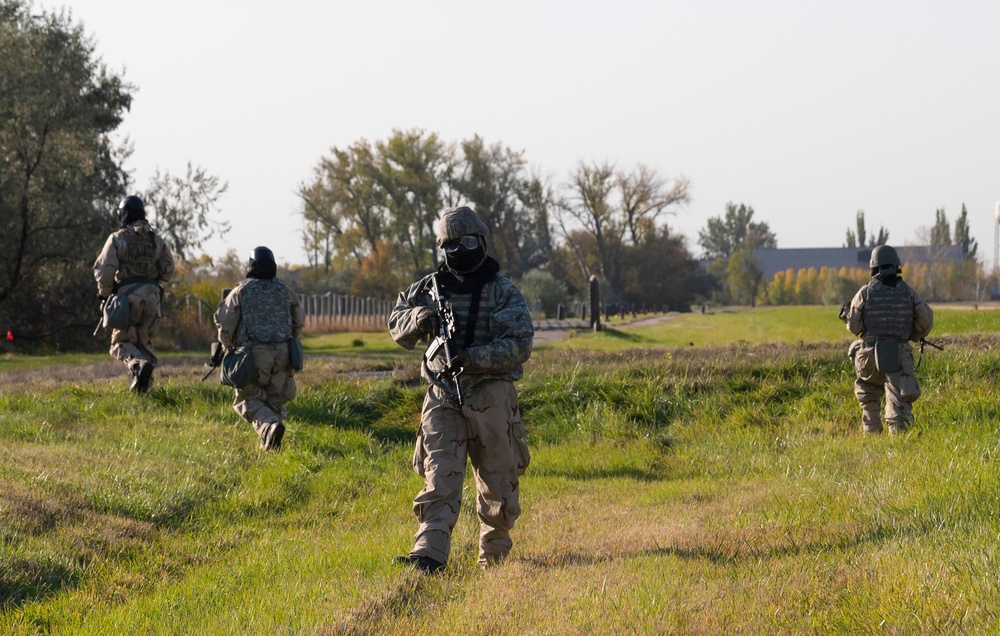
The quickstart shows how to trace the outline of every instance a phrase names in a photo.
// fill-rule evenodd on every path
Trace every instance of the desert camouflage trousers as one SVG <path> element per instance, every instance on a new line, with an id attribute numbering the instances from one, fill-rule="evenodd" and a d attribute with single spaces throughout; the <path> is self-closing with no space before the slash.
<path id="1" fill-rule="evenodd" d="M 419 523 L 411 555 L 425 555 L 445 564 L 449 558 L 451 534 L 459 515 L 467 457 L 473 468 L 477 494 L 476 507 L 480 525 L 479 563 L 486 566 L 506 557 L 512 546 L 510 532 L 521 511 L 519 501 L 519 478 L 526 470 L 530 457 L 513 382 L 498 380 L 480 385 L 466 400 L 461 410 L 437 387 L 431 384 L 425 398 L 413 462 L 415 471 L 425 479 L 425 486 L 414 500 L 413 509 Z"/>
<path id="2" fill-rule="evenodd" d="M 885 398 L 884 415 L 885 424 L 889 426 L 891 432 L 902 432 L 913 423 L 912 404 L 920 397 L 921 393 L 915 374 L 914 362 L 911 345 L 901 340 L 899 344 L 899 360 L 902 366 L 898 372 L 884 373 L 877 370 L 875 360 L 875 348 L 873 344 L 858 340 L 852 343 L 849 354 L 854 364 L 856 373 L 855 394 L 862 409 L 862 423 L 864 431 L 874 433 L 882 431 L 883 426 L 881 413 L 883 396 Z"/>
<path id="3" fill-rule="evenodd" d="M 240 389 L 236 389 L 233 408 L 244 420 L 251 424 L 257 433 L 262 436 L 271 424 L 282 422 L 287 416 L 286 403 L 296 396 L 296 386 L 293 374 L 289 365 L 288 346 L 287 342 L 253 344 L 253 358 L 257 373 L 256 381 Z"/>
<path id="4" fill-rule="evenodd" d="M 112 329 L 110 355 L 116 359 L 122 361 L 131 371 L 134 366 L 143 361 L 151 362 L 155 367 L 158 361 L 151 342 L 160 321 L 160 291 L 156 285 L 144 283 L 123 286 L 119 291 L 127 294 L 129 305 L 129 326 L 125 329 Z"/>

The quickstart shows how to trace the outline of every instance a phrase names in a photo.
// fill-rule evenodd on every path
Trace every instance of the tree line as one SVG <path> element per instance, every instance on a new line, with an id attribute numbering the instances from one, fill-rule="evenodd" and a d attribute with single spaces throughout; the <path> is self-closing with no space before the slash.
<path id="1" fill-rule="evenodd" d="M 433 237 L 441 209 L 460 204 L 473 206 L 490 228 L 489 249 L 526 295 L 551 316 L 558 303 L 586 298 L 590 277 L 598 277 L 604 302 L 686 310 L 692 302 L 756 303 L 788 298 L 817 299 L 817 292 L 790 293 L 764 280 L 753 257 L 754 249 L 777 247 L 777 237 L 748 204 L 731 202 L 698 233 L 701 259 L 695 258 L 684 237 L 671 231 L 668 217 L 692 198 L 692 184 L 685 176 L 669 177 L 644 164 L 621 167 L 607 161 L 581 162 L 560 180 L 548 177 L 529 165 L 524 152 L 476 136 L 456 143 L 424 130 L 395 130 L 385 139 L 331 148 L 299 186 L 307 264 L 280 273 L 305 293 L 329 291 L 390 299 L 412 279 L 439 266 L 440 255 Z M 98 313 L 91 271 L 94 256 L 117 223 L 113 208 L 125 193 L 143 196 L 151 223 L 167 240 L 179 260 L 179 279 L 172 292 L 215 305 L 220 287 L 232 285 L 242 274 L 243 265 L 233 251 L 216 260 L 200 253 L 205 241 L 230 229 L 219 217 L 219 202 L 229 184 L 189 161 L 183 175 L 157 170 L 143 190 L 136 187 L 126 166 L 132 147 L 112 138 L 131 106 L 135 87 L 102 64 L 93 41 L 66 12 L 35 11 L 26 0 L 0 0 L 0 338 L 10 329 L 23 341 L 65 348 L 95 347 L 90 335 Z M 961 245 L 970 262 L 975 262 L 976 243 L 969 235 L 965 206 L 952 231 L 942 208 L 927 235 L 928 245 Z M 868 236 L 859 210 L 856 229 L 847 231 L 848 244 L 886 240 L 888 232 Z M 927 274 L 935 285 L 957 285 L 971 275 L 963 271 Z"/>

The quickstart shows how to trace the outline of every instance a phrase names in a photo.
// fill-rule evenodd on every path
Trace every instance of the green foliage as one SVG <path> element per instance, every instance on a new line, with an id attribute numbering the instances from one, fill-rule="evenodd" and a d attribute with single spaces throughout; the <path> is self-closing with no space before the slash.
<path id="1" fill-rule="evenodd" d="M 218 200 L 228 190 L 228 182 L 220 183 L 219 178 L 209 174 L 201 167 L 194 167 L 188 162 L 186 174 L 183 178 L 156 170 L 146 192 L 147 214 L 156 228 L 167 241 L 168 245 L 180 261 L 188 258 L 213 236 L 223 237 L 230 229 L 228 221 L 216 221 L 209 217 L 215 211 Z"/>
<path id="2" fill-rule="evenodd" d="M 0 629 L 1 633 L 480 633 L 484 624 L 501 633 L 619 633 L 623 625 L 638 633 L 857 633 L 879 628 L 893 633 L 993 633 L 1000 624 L 995 610 L 1000 594 L 993 569 L 1000 504 L 996 340 L 999 312 L 944 310 L 937 312 L 943 333 L 983 330 L 927 357 L 919 370 L 925 394 L 916 405 L 917 429 L 903 437 L 862 437 L 843 342 L 659 348 L 645 337 L 628 350 L 603 352 L 576 350 L 536 352 L 520 385 L 522 411 L 534 457 L 521 485 L 523 514 L 514 530 L 515 549 L 509 562 L 483 573 L 475 566 L 479 525 L 466 496 L 446 573 L 431 578 L 394 568 L 388 560 L 409 548 L 415 523 L 409 508 L 422 483 L 409 467 L 423 390 L 409 358 L 391 378 L 342 373 L 350 359 L 313 353 L 291 410 L 283 452 L 260 453 L 253 433 L 230 410 L 231 391 L 197 383 L 198 371 L 179 359 L 145 401 L 128 395 L 119 380 L 0 385 L 0 448 Z M 800 321 L 806 330 L 830 309 L 803 306 L 701 316 L 729 321 L 715 333 L 729 335 L 739 320 L 766 320 L 761 337 Z M 369 372 L 384 364 L 377 355 L 360 365 Z M 509 590 L 521 591 L 512 607 Z"/>
<path id="3" fill-rule="evenodd" d="M 0 236 L 0 330 L 12 329 L 22 342 L 67 347 L 89 337 L 91 324 L 96 315 L 95 292 L 90 270 L 93 258 L 112 227 L 108 211 L 123 193 L 128 178 L 121 164 L 128 150 L 115 145 L 112 136 L 130 106 L 132 86 L 106 69 L 95 52 L 94 44 L 65 12 L 57 14 L 34 10 L 27 3 L 5 0 L 0 16 Z"/>
<path id="4" fill-rule="evenodd" d="M 541 270 L 530 270 L 516 284 L 524 297 L 530 310 L 534 310 L 537 301 L 540 305 L 545 318 L 554 318 L 557 313 L 558 305 L 567 303 L 569 298 L 565 285 L 559 281 L 549 272 Z"/>

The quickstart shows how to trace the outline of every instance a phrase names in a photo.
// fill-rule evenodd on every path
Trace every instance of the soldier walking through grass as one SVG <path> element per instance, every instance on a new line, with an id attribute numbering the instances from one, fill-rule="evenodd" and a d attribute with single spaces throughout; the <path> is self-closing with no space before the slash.
<path id="1" fill-rule="evenodd" d="M 476 510 L 480 521 L 479 563 L 483 568 L 507 558 L 512 546 L 510 531 L 520 514 L 519 481 L 530 461 L 514 382 L 522 377 L 522 364 L 530 357 L 533 337 L 532 321 L 525 300 L 513 283 L 499 272 L 499 263 L 487 254 L 487 227 L 470 207 L 446 209 L 437 228 L 437 244 L 444 252 L 444 261 L 437 271 L 418 280 L 400 294 L 387 324 L 393 340 L 408 350 L 427 337 L 433 338 L 421 366 L 421 376 L 430 383 L 424 401 L 413 461 L 415 471 L 426 480 L 412 506 L 419 525 L 411 552 L 394 560 L 428 573 L 442 569 L 449 559 L 451 535 L 459 514 L 467 458 L 471 461 L 477 490 Z"/>
<path id="2" fill-rule="evenodd" d="M 153 372 L 158 360 L 152 342 L 161 316 L 162 284 L 171 279 L 175 271 L 173 256 L 162 238 L 153 231 L 146 219 L 144 202 L 139 196 L 131 195 L 121 199 L 117 213 L 121 228 L 109 236 L 94 264 L 94 273 L 102 306 L 112 301 L 122 309 L 120 323 L 104 326 L 112 328 L 110 354 L 125 364 L 132 377 L 130 390 L 140 394 L 147 392 L 152 384 Z"/>
<path id="3" fill-rule="evenodd" d="M 855 394 L 862 409 L 862 424 L 864 433 L 882 433 L 881 402 L 885 396 L 884 419 L 890 434 L 902 433 L 914 423 L 912 405 L 920 396 L 910 341 L 921 341 L 928 335 L 933 325 L 933 312 L 917 293 L 902 280 L 900 259 L 895 249 L 885 244 L 873 248 L 870 259 L 871 280 L 856 293 L 846 313 L 847 329 L 859 338 L 850 345 L 849 355 L 856 369 Z"/>
<path id="4" fill-rule="evenodd" d="M 225 349 L 227 358 L 222 360 L 224 382 L 230 365 L 244 365 L 246 380 L 229 384 L 235 388 L 234 410 L 255 429 L 265 450 L 279 450 L 285 432 L 286 404 L 296 396 L 294 373 L 302 368 L 301 347 L 297 340 L 304 326 L 305 316 L 297 294 L 276 276 L 277 268 L 273 252 L 267 247 L 259 246 L 254 249 L 249 259 L 246 277 L 222 301 L 215 315 L 219 341 Z"/>

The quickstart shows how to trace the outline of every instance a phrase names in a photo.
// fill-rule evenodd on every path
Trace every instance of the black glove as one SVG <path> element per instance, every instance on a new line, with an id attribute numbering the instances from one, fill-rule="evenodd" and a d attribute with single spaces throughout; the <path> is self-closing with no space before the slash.
<path id="1" fill-rule="evenodd" d="M 211 356 L 209 365 L 212 367 L 217 367 L 221 362 L 224 355 L 224 346 L 218 341 L 213 341 L 211 344 Z"/>
<path id="2" fill-rule="evenodd" d="M 429 334 L 435 333 L 437 329 L 437 318 L 436 314 L 426 307 L 421 307 L 417 313 L 417 327 L 420 333 Z"/>
<path id="3" fill-rule="evenodd" d="M 459 370 L 468 368 L 471 364 L 471 357 L 467 351 L 463 351 L 452 359 L 452 363 L 449 367 L 449 371 L 458 372 Z"/>
<path id="4" fill-rule="evenodd" d="M 103 311 L 104 304 L 106 303 L 108 296 L 100 295 L 102 294 L 97 294 L 97 298 L 100 304 L 100 307 Z"/>

